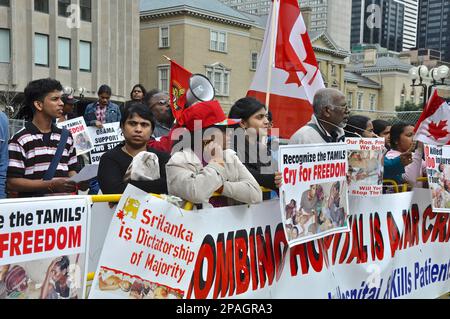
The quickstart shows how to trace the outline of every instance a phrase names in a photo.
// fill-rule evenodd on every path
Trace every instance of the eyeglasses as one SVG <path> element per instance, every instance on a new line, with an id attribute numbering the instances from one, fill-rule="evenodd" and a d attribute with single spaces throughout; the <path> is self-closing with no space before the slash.
<path id="1" fill-rule="evenodd" d="M 346 104 L 345 106 L 339 105 L 329 105 L 332 106 L 334 108 L 339 108 L 345 112 L 347 111 L 351 111 L 351 107 L 350 106 Z"/>
<path id="2" fill-rule="evenodd" d="M 164 106 L 169 106 L 169 104 L 170 104 L 168 100 L 161 100 L 151 105 L 151 108 L 157 105 Z"/>

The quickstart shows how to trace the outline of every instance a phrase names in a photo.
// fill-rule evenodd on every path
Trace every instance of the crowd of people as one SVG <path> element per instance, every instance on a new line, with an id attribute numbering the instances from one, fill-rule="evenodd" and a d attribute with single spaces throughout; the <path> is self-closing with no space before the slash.
<path id="1" fill-rule="evenodd" d="M 124 136 L 124 142 L 104 154 L 100 161 L 98 175 L 94 181 L 76 183 L 70 179 L 79 171 L 85 160 L 77 157 L 73 138 L 67 130 L 58 128 L 56 124 L 76 117 L 76 105 L 78 101 L 72 96 L 64 96 L 61 83 L 53 79 L 40 79 L 29 83 L 24 92 L 26 107 L 32 109 L 33 119 L 9 140 L 6 117 L 1 113 L 0 146 L 0 197 L 33 197 L 74 194 L 81 190 L 99 188 L 103 194 L 121 194 L 130 183 L 148 192 L 174 195 L 193 203 L 198 207 L 231 205 L 237 203 L 254 204 L 275 196 L 283 181 L 276 158 L 277 137 L 271 136 L 271 115 L 265 105 L 250 97 L 243 98 L 235 102 L 227 117 L 218 101 L 199 102 L 187 108 L 182 115 L 182 126 L 175 120 L 171 111 L 169 94 L 156 90 L 147 91 L 141 84 L 135 85 L 130 94 L 130 100 L 119 106 L 111 101 L 112 91 L 108 85 L 102 85 L 98 91 L 98 100 L 88 105 L 83 113 L 86 125 L 102 128 L 104 124 L 119 122 Z M 424 174 L 423 143 L 413 143 L 413 126 L 406 124 L 391 125 L 387 122 L 379 120 L 373 121 L 363 116 L 350 116 L 350 111 L 343 93 L 334 89 L 322 89 L 316 93 L 313 104 L 314 113 L 310 122 L 295 133 L 290 139 L 289 144 L 309 144 L 343 142 L 346 137 L 384 137 L 386 141 L 385 170 L 384 178 L 417 186 L 417 178 Z M 274 191 L 263 195 L 261 187 Z"/>

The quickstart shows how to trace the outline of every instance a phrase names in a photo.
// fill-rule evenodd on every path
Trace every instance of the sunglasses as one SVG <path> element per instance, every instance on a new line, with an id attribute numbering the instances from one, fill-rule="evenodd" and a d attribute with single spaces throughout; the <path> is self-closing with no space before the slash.
<path id="1" fill-rule="evenodd" d="M 157 102 L 153 104 L 152 104 L 151 108 L 157 105 L 164 106 L 169 106 L 170 104 L 168 100 L 161 100 Z"/>

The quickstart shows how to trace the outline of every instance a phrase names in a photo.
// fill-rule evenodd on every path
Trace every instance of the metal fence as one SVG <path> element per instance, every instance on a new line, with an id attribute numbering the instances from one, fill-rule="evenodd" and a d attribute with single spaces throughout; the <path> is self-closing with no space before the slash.
<path id="1" fill-rule="evenodd" d="M 12 137 L 13 136 L 23 128 L 25 127 L 25 125 L 26 121 L 21 119 L 9 119 L 9 129 L 10 137 Z"/>
<path id="2" fill-rule="evenodd" d="M 397 123 L 402 122 L 414 125 L 417 123 L 423 111 L 416 111 L 394 112 L 377 111 L 361 110 L 352 110 L 352 115 L 363 115 L 367 116 L 373 120 L 380 119 L 385 120 L 392 124 L 396 124 Z"/>

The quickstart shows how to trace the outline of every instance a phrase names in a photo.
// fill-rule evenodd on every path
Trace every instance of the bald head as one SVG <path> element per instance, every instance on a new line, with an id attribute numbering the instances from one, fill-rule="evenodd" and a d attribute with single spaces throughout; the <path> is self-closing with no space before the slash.
<path id="1" fill-rule="evenodd" d="M 334 106 L 339 105 L 340 100 L 345 99 L 345 97 L 343 93 L 336 89 L 330 88 L 325 88 L 318 91 L 317 91 L 315 96 L 314 97 L 313 106 L 315 115 L 320 116 L 325 106 Z"/>

